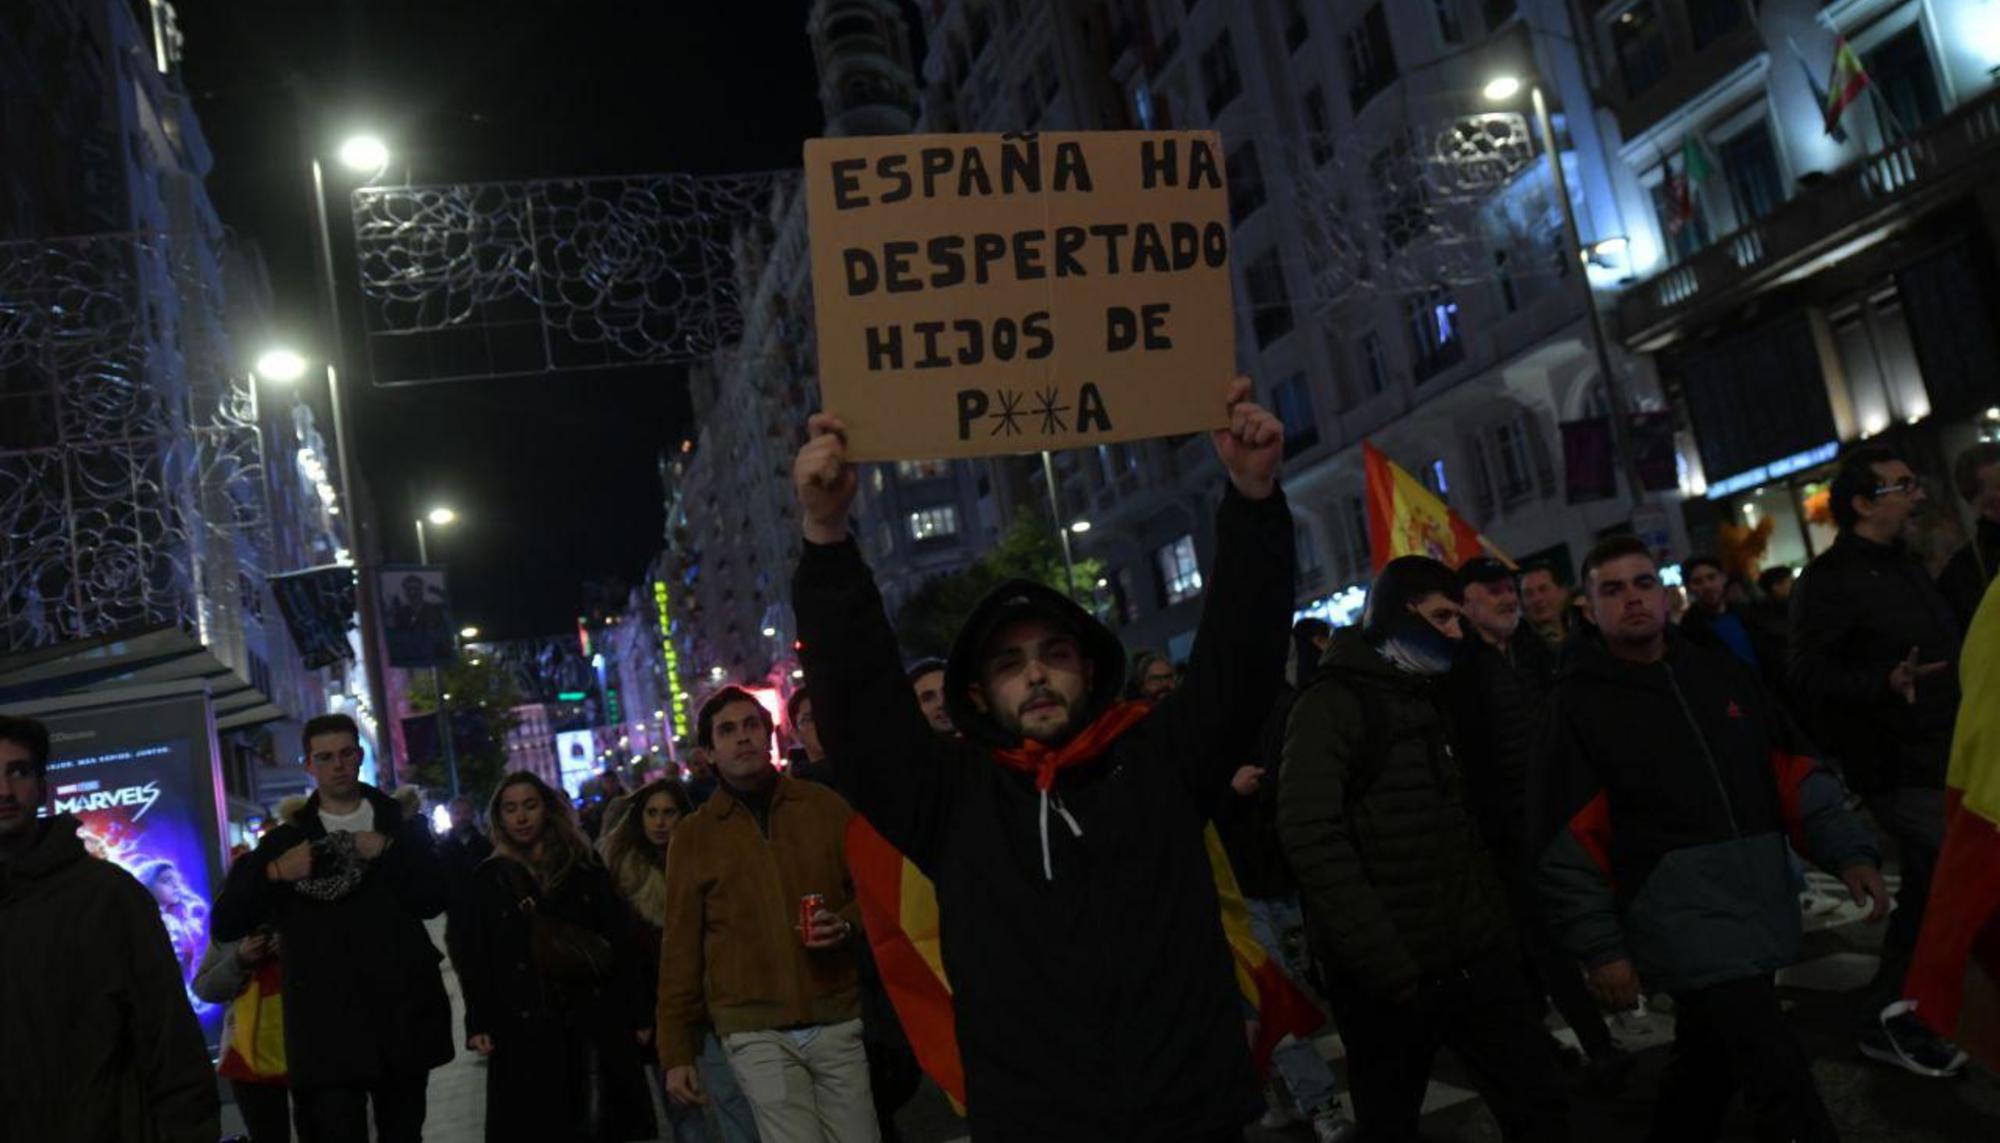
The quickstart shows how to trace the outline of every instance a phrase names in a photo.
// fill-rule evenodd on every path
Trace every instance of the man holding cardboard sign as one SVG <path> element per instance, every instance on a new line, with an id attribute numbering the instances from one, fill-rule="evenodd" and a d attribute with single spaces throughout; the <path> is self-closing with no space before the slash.
<path id="1" fill-rule="evenodd" d="M 1184 684 L 1156 705 L 1117 701 L 1126 657 L 1115 635 L 1065 596 L 1040 584 L 1013 580 L 975 607 L 947 662 L 946 702 L 960 739 L 932 731 L 906 681 L 884 603 L 847 527 L 857 476 L 843 419 L 817 414 L 793 469 L 806 541 L 792 591 L 820 736 L 830 753 L 849 760 L 849 791 L 857 811 L 934 882 L 973 1136 L 984 1141 L 1139 1140 L 1193 1143 L 1241 1139 L 1242 1124 L 1261 1108 L 1203 832 L 1282 674 L 1292 597 L 1292 519 L 1277 481 L 1283 425 L 1249 400 L 1250 382 L 1241 378 L 1203 403 L 1226 427 L 1211 434 L 1228 480 L 1217 516 L 1214 574 Z"/>
<path id="2" fill-rule="evenodd" d="M 1091 132 L 1032 135 L 881 136 L 811 140 L 805 150 L 823 405 L 843 412 L 850 458 L 959 457 L 1078 447 L 1219 428 L 1223 423 L 1207 379 L 1228 375 L 1234 358 L 1227 196 L 1220 139 L 1212 132 Z"/>

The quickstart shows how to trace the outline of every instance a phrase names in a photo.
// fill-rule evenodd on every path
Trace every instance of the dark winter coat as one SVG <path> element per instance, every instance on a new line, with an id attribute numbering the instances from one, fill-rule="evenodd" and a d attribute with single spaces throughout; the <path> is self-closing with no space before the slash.
<path id="1" fill-rule="evenodd" d="M 882 600 L 854 542 L 804 546 L 793 595 L 817 718 L 830 753 L 851 762 L 855 808 L 936 883 L 945 968 L 955 996 L 957 1038 L 966 1072 L 971 1134 L 982 1142 L 1172 1140 L 1211 1136 L 1238 1127 L 1258 1106 L 1237 988 L 1204 839 L 1205 827 L 1280 681 L 1292 600 L 1293 524 L 1282 494 L 1253 503 L 1230 489 L 1217 516 L 1217 556 L 1185 682 L 1092 762 L 1060 772 L 1050 799 L 1076 826 L 1052 812 L 1047 819 L 1050 874 L 1045 874 L 1040 797 L 1030 775 L 999 764 L 990 751 L 1019 744 L 969 701 L 989 624 L 1016 599 L 1074 629 L 1095 670 L 1090 709 L 1101 712 L 1118 696 L 1126 656 L 1114 635 L 1057 592 L 1019 580 L 1001 587 L 970 616 L 946 672 L 949 710 L 964 740 L 938 737 L 917 707 Z"/>
<path id="2" fill-rule="evenodd" d="M 1956 675 L 1963 631 L 1946 600 L 1916 559 L 1903 545 L 1881 545 L 1846 531 L 1799 576 L 1790 600 L 1792 696 L 1815 743 L 1842 764 L 1850 784 L 1865 792 L 1904 787 L 1943 788 L 1960 693 Z M 1888 687 L 1890 671 L 1916 647 L 1920 662 L 1949 662 L 1952 667 L 1920 679 L 1914 706 Z"/>
<path id="3" fill-rule="evenodd" d="M 1832 872 L 1880 861 L 1872 834 L 1844 809 L 1845 793 L 1837 779 L 1807 754 L 1803 741 L 1747 666 L 1731 654 L 1670 634 L 1665 660 L 1643 665 L 1621 662 L 1597 643 L 1580 647 L 1555 688 L 1547 758 L 1536 774 L 1538 873 L 1547 919 L 1568 953 L 1590 968 L 1629 958 L 1651 987 L 1677 993 L 1773 972 L 1795 960 L 1802 927 L 1786 843 Z"/>
<path id="4" fill-rule="evenodd" d="M 1969 630 L 1973 616 L 1990 585 L 2000 574 L 2000 523 L 1981 515 L 1977 520 L 1973 538 L 1956 552 L 1941 571 L 1936 584 L 1951 606 L 1962 630 Z"/>
<path id="5" fill-rule="evenodd" d="M 90 858 L 77 834 L 78 820 L 66 813 L 36 825 L 41 837 L 29 850 L 0 864 L 0 1078 L 0 1141 L 27 1143 L 213 1143 L 219 1134 L 219 1095 L 201 1032 L 153 896 L 130 875 L 110 862 Z"/>
<path id="6" fill-rule="evenodd" d="M 1526 873 L 1529 861 L 1526 815 L 1529 774 L 1540 754 L 1549 693 L 1555 681 L 1555 658 L 1545 642 L 1524 621 L 1503 651 L 1470 632 L 1463 641 L 1457 662 L 1444 682 L 1454 729 L 1453 740 L 1471 807 L 1504 880 Z"/>
<path id="7" fill-rule="evenodd" d="M 646 944 L 603 867 L 594 861 L 574 867 L 552 891 L 536 886 L 524 865 L 506 856 L 489 857 L 473 875 L 465 905 L 461 981 L 465 1003 L 464 1036 L 489 1035 L 495 1046 L 487 1064 L 486 1137 L 489 1143 L 577 1140 L 601 1141 L 651 1139 L 655 1130 L 651 1102 L 637 1049 L 637 1033 L 652 1026 L 652 1003 L 645 991 L 646 970 L 635 953 Z M 543 978 L 531 963 L 531 915 L 522 906 L 524 891 L 535 899 L 532 909 L 603 936 L 614 947 L 614 975 L 598 984 L 568 984 Z M 581 1131 L 587 1105 L 603 1108 L 597 1131 Z"/>
<path id="8" fill-rule="evenodd" d="M 1789 636 L 1781 624 L 1774 624 L 1768 613 L 1759 608 L 1725 604 L 1726 612 L 1733 615 L 1741 622 L 1756 660 L 1754 668 L 1761 682 L 1773 697 L 1786 701 L 1789 695 Z M 1680 633 L 1691 640 L 1734 654 L 1735 652 L 1715 629 L 1717 619 L 1698 607 L 1690 607 L 1679 626 Z"/>
<path id="9" fill-rule="evenodd" d="M 1255 753 L 1240 762 L 1264 769 L 1258 788 L 1246 797 L 1231 789 L 1218 805 L 1215 824 L 1243 896 L 1250 899 L 1280 899 L 1294 897 L 1298 891 L 1277 830 L 1277 809 L 1285 728 L 1298 691 L 1283 684 L 1259 733 Z"/>
<path id="10" fill-rule="evenodd" d="M 387 1078 L 417 1075 L 448 1062 L 454 1054 L 449 1005 L 439 969 L 441 955 L 422 922 L 445 909 L 448 888 L 426 822 L 406 819 L 395 799 L 369 786 L 361 787 L 373 809 L 375 829 L 392 840 L 350 893 L 334 901 L 318 900 L 267 877 L 265 869 L 294 844 L 326 838 L 317 792 L 293 817 L 267 834 L 255 850 L 233 864 L 212 916 L 216 941 L 237 941 L 261 925 L 273 924 L 282 940 L 285 980 L 283 1005 L 290 1084 L 295 1088 L 369 1086 Z"/>
<path id="11" fill-rule="evenodd" d="M 1441 680 L 1401 671 L 1380 656 L 1355 629 L 1336 631 L 1317 676 L 1294 705 L 1286 739 L 1278 827 L 1296 877 L 1311 939 L 1330 988 L 1388 996 L 1464 968 L 1507 948 L 1513 937 L 1498 878 L 1470 807 L 1444 704 Z"/>

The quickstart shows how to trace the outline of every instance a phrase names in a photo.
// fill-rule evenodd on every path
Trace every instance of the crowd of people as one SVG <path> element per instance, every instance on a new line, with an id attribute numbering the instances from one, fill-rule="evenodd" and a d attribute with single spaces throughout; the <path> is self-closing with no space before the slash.
<path id="1" fill-rule="evenodd" d="M 73 817 L 47 816 L 49 733 L 33 719 L 0 716 L 0 1139 L 215 1141 L 218 1088 L 180 973 L 198 955 L 194 994 L 229 1008 L 220 1066 L 253 1142 L 405 1143 L 423 1138 L 428 1075 L 464 1049 L 484 1059 L 488 1140 L 891 1142 L 925 1069 L 955 1097 L 979 1141 L 1238 1141 L 1249 1121 L 1305 1123 L 1319 1143 L 1415 1141 L 1436 1054 L 1453 1052 L 1510 1141 L 1569 1141 L 1577 1091 L 1620 1092 L 1635 1070 L 1607 1015 L 1671 996 L 1676 1040 L 1656 1097 L 1654 1140 L 1712 1141 L 1739 1093 L 1761 1139 L 1818 1143 L 1838 1137 L 1774 984 L 1800 950 L 1802 868 L 1822 867 L 1886 930 L 1880 975 L 1857 1008 L 1860 1052 L 1920 1077 L 1951 1077 L 1967 1057 L 1901 1003 L 1945 829 L 1945 768 L 1959 706 L 1960 645 L 2000 558 L 2000 448 L 1983 446 L 1958 465 L 1957 486 L 1981 518 L 1974 541 L 1934 580 L 1904 542 L 1925 492 L 1903 459 L 1873 446 L 1848 453 L 1831 485 L 1838 539 L 1796 579 L 1767 573 L 1746 596 L 1719 561 L 1698 555 L 1679 565 L 1688 605 L 1676 620 L 1659 558 L 1634 537 L 1611 537 L 1588 554 L 1573 598 L 1552 569 L 1405 555 L 1379 572 L 1355 627 L 1292 620 L 1293 520 L 1278 478 L 1283 427 L 1235 382 L 1214 444 L 1225 475 L 1205 607 L 1186 663 L 1128 651 L 1097 617 L 1045 584 L 1009 581 L 973 609 L 947 658 L 908 663 L 847 523 L 857 480 L 838 417 L 817 414 L 793 468 L 804 542 L 792 589 L 804 675 L 779 724 L 749 690 L 725 685 L 700 704 L 691 769 L 579 807 L 532 772 L 507 774 L 483 809 L 457 799 L 442 837 L 403 800 L 363 783 L 360 728 L 338 713 L 309 720 L 301 746 L 314 789 L 234 862 L 213 905 L 87 857 Z M 1239 897 L 1265 956 L 1322 1005 L 1346 1045 L 1346 1093 L 1309 1032 L 1261 1050 L 1222 918 Z M 894 932 L 924 912 L 886 907 L 850 855 L 865 834 L 908 863 L 889 897 L 929 902 L 935 930 Z M 916 970 L 949 997 L 946 1030 L 903 1001 Z M 448 955 L 465 1000 L 455 1028 L 442 969 Z M 1893 908 L 1881 868 L 1888 849 L 1902 875 Z M 1567 1050 L 1549 1031 L 1552 1005 L 1579 1045 Z M 1215 876 L 1212 836 L 1233 876 Z M 425 926 L 445 916 L 443 951 Z"/>

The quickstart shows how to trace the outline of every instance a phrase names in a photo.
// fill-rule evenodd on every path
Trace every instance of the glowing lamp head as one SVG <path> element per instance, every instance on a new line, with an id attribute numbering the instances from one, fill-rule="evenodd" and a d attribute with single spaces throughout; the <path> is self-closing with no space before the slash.
<path id="1" fill-rule="evenodd" d="M 259 376 L 275 382 L 286 383 L 297 381 L 305 372 L 307 363 L 301 355 L 289 349 L 274 348 L 261 355 L 257 360 L 256 369 Z"/>
<path id="2" fill-rule="evenodd" d="M 430 510 L 426 517 L 429 523 L 436 526 L 443 526 L 451 524 L 457 519 L 456 514 L 453 510 L 447 507 L 438 507 Z"/>
<path id="3" fill-rule="evenodd" d="M 1482 94 L 1485 99 L 1492 102 L 1503 102 L 1511 99 L 1518 95 L 1522 86 L 1521 81 L 1516 76 L 1502 75 L 1491 79 L 1482 89 Z"/>
<path id="4" fill-rule="evenodd" d="M 389 163 L 389 151 L 386 143 L 377 136 L 364 134 L 350 137 L 342 142 L 336 155 L 343 166 L 356 172 L 371 173 L 381 171 Z"/>

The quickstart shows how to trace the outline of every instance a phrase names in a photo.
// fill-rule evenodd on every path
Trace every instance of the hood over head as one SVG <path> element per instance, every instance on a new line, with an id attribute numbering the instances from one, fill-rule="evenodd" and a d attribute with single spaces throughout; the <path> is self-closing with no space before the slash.
<path id="1" fill-rule="evenodd" d="M 1363 639 L 1383 656 L 1413 674 L 1439 674 L 1449 669 L 1457 653 L 1457 643 L 1438 631 L 1430 622 L 1410 609 L 1411 605 L 1434 594 L 1442 594 L 1456 602 L 1462 598 L 1458 575 L 1442 562 L 1428 557 L 1411 555 L 1392 559 L 1377 576 L 1367 598 L 1360 624 Z"/>
<path id="2" fill-rule="evenodd" d="M 946 706 L 955 726 L 969 739 L 987 746 L 1014 747 L 1020 741 L 974 705 L 968 690 L 981 679 L 981 658 L 987 642 L 1003 627 L 1018 620 L 1038 619 L 1069 632 L 1077 639 L 1083 655 L 1094 664 L 1093 682 L 1084 713 L 1085 725 L 1119 698 L 1125 675 L 1125 650 L 1115 634 L 1067 596 L 1041 583 L 1016 578 L 998 586 L 974 607 L 954 642 L 945 670 Z"/>

